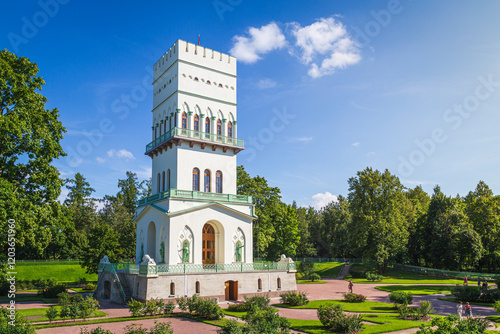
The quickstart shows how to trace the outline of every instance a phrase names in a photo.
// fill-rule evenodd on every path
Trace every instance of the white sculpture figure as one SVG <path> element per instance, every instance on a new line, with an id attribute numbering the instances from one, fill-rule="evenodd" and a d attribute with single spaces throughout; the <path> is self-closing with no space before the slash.
<path id="1" fill-rule="evenodd" d="M 105 256 L 100 260 L 100 263 L 110 263 L 109 259 L 107 255 L 103 255 Z"/>
<path id="2" fill-rule="evenodd" d="M 155 261 L 147 254 L 145 254 L 143 260 L 142 265 L 156 265 Z"/>
<path id="3" fill-rule="evenodd" d="M 291 259 L 293 258 L 287 258 L 286 255 L 282 254 L 279 263 L 293 263 L 295 262 Z"/>

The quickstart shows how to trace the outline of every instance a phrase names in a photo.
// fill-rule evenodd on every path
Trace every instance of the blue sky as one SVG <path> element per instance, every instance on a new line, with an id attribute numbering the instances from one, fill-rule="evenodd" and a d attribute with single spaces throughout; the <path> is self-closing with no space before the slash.
<path id="1" fill-rule="evenodd" d="M 36 62 L 46 83 L 42 92 L 49 99 L 48 108 L 57 107 L 67 131 L 62 144 L 69 156 L 54 162 L 65 178 L 81 172 L 96 190 L 95 197 L 117 193 L 117 181 L 129 169 L 145 179 L 150 176 L 151 161 L 143 152 L 150 138 L 152 98 L 151 69 L 155 61 L 179 38 L 196 43 L 200 34 L 202 46 L 238 56 L 238 137 L 245 139 L 247 149 L 238 155 L 238 163 L 243 164 L 250 174 L 264 176 L 272 185 L 281 188 L 284 202 L 320 207 L 340 194 L 347 195 L 349 178 L 368 166 L 381 170 L 390 169 L 408 188 L 421 184 L 428 193 L 437 184 L 449 195 L 466 195 L 482 179 L 499 195 L 500 191 L 500 42 L 498 38 L 500 3 L 495 1 L 467 2 L 445 1 L 265 1 L 229 0 L 169 2 L 94 1 L 44 0 L 37 1 L 6 1 L 2 4 L 0 46 Z M 113 106 L 121 106 L 124 113 L 115 113 Z"/>

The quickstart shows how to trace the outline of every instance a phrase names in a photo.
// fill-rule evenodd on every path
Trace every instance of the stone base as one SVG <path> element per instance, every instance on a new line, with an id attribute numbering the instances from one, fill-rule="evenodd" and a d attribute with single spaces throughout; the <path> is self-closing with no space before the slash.
<path id="1" fill-rule="evenodd" d="M 297 290 L 294 271 L 255 271 L 253 272 L 229 273 L 213 273 L 207 274 L 203 273 L 181 274 L 160 274 L 156 276 L 146 276 L 128 273 L 119 275 L 121 280 L 125 280 L 132 293 L 132 298 L 143 302 L 152 298 L 175 301 L 175 298 L 184 297 L 190 297 L 196 294 L 201 297 L 217 298 L 219 302 L 230 300 L 244 300 L 244 296 L 265 295 L 272 297 L 276 297 L 285 292 Z M 109 297 L 113 301 L 120 299 L 121 293 L 111 273 L 101 273 L 98 275 L 104 275 L 96 291 L 97 298 Z M 111 287 L 111 291 L 106 292 L 104 288 L 105 283 L 107 287 Z"/>

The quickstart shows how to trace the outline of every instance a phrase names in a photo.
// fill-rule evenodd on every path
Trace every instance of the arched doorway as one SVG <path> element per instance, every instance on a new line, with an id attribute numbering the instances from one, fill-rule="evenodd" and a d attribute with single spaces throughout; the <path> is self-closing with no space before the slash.
<path id="1" fill-rule="evenodd" d="M 147 233 L 147 254 L 152 258 L 156 260 L 156 227 L 154 222 L 150 222 Z"/>
<path id="2" fill-rule="evenodd" d="M 111 293 L 111 282 L 109 281 L 105 281 L 104 284 L 104 288 L 103 299 L 108 300 L 110 299 Z"/>
<path id="3" fill-rule="evenodd" d="M 215 264 L 215 231 L 214 227 L 210 224 L 206 223 L 203 228 L 202 239 L 202 264 Z"/>

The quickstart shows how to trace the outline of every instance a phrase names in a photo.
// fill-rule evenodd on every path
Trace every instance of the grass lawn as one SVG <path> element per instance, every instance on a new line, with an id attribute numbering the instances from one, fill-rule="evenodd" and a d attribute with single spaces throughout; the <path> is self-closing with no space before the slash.
<path id="1" fill-rule="evenodd" d="M 383 276 L 383 280 L 379 282 L 368 281 L 367 279 L 363 278 L 358 278 L 352 279 L 354 283 L 374 283 L 397 284 L 437 284 L 435 285 L 444 284 L 462 284 L 464 280 L 458 279 L 453 279 L 434 277 L 408 272 L 401 271 L 389 268 L 388 268 L 385 275 Z M 358 271 L 375 271 L 376 269 L 374 266 L 365 264 L 353 264 L 351 270 Z M 351 278 L 349 276 L 344 279 L 349 281 Z M 476 282 L 468 282 L 472 284 Z"/>
<path id="2" fill-rule="evenodd" d="M 16 279 L 21 280 L 53 279 L 59 282 L 73 282 L 83 277 L 84 277 L 89 281 L 97 281 L 97 274 L 87 274 L 77 261 L 45 261 L 43 262 L 20 262 L 16 263 L 16 268 L 17 274 Z"/>
<path id="3" fill-rule="evenodd" d="M 364 325 L 363 330 L 359 333 L 364 334 L 388 333 L 389 332 L 420 327 L 424 322 L 418 321 L 402 320 L 398 319 L 398 315 L 394 314 L 367 314 L 362 316 L 365 321 L 373 322 L 373 325 Z M 332 333 L 324 328 L 319 320 L 306 320 L 290 319 L 292 329 L 308 333 L 318 334 L 327 333 Z"/>
<path id="4" fill-rule="evenodd" d="M 306 305 L 302 306 L 295 307 L 284 304 L 273 304 L 273 306 L 286 308 L 301 309 L 318 309 L 320 305 L 329 303 L 338 304 L 342 305 L 343 309 L 348 312 L 365 313 L 392 313 L 396 312 L 393 304 L 387 303 L 368 301 L 363 302 L 359 303 L 350 303 L 343 300 L 316 300 L 314 301 L 309 301 Z"/>
<path id="5" fill-rule="evenodd" d="M 58 302 L 58 298 L 44 298 L 35 294 L 16 294 L 15 302 L 19 302 L 38 301 L 42 301 L 42 302 L 51 304 L 51 303 L 55 304 Z M 10 300 L 7 296 L 3 296 L 1 297 L 0 298 L 0 303 L 5 303 L 10 302 Z"/>
<path id="6" fill-rule="evenodd" d="M 296 282 L 298 284 L 322 284 L 326 283 L 326 281 L 320 280 L 312 282 L 311 280 L 301 279 L 297 279 Z"/>
<path id="7" fill-rule="evenodd" d="M 345 264 L 342 262 L 322 262 L 320 263 L 315 263 L 314 266 L 314 272 L 318 274 L 322 277 L 334 278 L 338 276 L 342 267 Z"/>
<path id="8" fill-rule="evenodd" d="M 16 310 L 18 313 L 25 317 L 34 316 L 42 316 L 41 318 L 31 319 L 27 321 L 34 322 L 39 322 L 48 321 L 48 319 L 45 315 L 48 308 L 33 308 L 31 309 L 22 309 Z M 102 317 L 107 316 L 107 313 L 106 313 L 102 311 L 98 310 L 90 317 Z M 54 320 L 63 320 L 62 318 L 58 317 Z M 57 310 L 60 311 L 60 306 L 56 306 Z"/>
<path id="9" fill-rule="evenodd" d="M 84 290 L 83 288 L 77 287 L 67 287 L 70 289 L 76 292 L 83 293 L 92 293 L 95 291 L 93 290 Z"/>
<path id="10" fill-rule="evenodd" d="M 451 293 L 451 286 L 435 285 L 391 285 L 389 286 L 380 286 L 374 287 L 378 290 L 390 292 L 399 291 L 411 292 L 414 295 L 428 295 L 444 293 Z"/>

